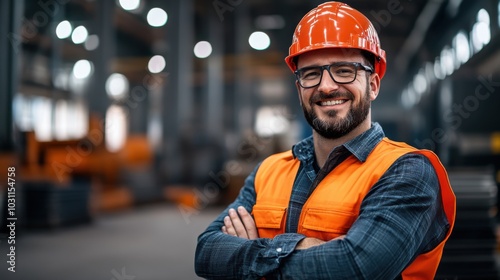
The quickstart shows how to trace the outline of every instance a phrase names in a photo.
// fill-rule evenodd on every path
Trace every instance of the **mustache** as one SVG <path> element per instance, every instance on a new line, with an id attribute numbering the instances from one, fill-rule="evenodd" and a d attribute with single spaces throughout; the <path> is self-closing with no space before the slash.
<path id="1" fill-rule="evenodd" d="M 319 102 L 326 99 L 333 99 L 337 98 L 344 99 L 354 99 L 354 96 L 351 92 L 347 91 L 343 92 L 339 91 L 335 92 L 333 92 L 328 94 L 321 92 L 311 97 L 310 102 L 312 104 Z"/>

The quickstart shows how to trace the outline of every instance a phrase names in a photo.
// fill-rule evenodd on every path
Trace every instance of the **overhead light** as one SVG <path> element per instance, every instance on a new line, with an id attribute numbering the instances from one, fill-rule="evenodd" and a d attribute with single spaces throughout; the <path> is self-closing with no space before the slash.
<path id="1" fill-rule="evenodd" d="M 462 64 L 466 63 L 469 59 L 471 54 L 470 55 L 469 41 L 465 32 L 466 31 L 460 31 L 453 39 L 452 45 L 453 45 L 454 52 L 455 56 L 454 60 L 455 62 L 455 69 L 458 69 Z"/>
<path id="2" fill-rule="evenodd" d="M 447 76 L 451 75 L 454 71 L 455 70 L 454 65 L 454 60 L 453 62 L 454 57 L 451 49 L 447 46 L 445 46 L 441 52 L 440 63 L 441 61 L 441 71 Z"/>
<path id="3" fill-rule="evenodd" d="M 194 48 L 194 53 L 196 57 L 200 58 L 204 58 L 209 57 L 212 52 L 212 47 L 210 43 L 206 41 L 201 41 L 197 43 Z"/>
<path id="4" fill-rule="evenodd" d="M 129 89 L 129 82 L 127 78 L 122 74 L 118 73 L 114 73 L 110 75 L 106 81 L 105 86 L 106 91 L 109 97 L 113 99 L 114 100 L 118 100 L 122 99 L 127 96 Z"/>
<path id="5" fill-rule="evenodd" d="M 79 26 L 75 28 L 71 36 L 73 43 L 78 44 L 85 42 L 88 36 L 88 32 L 86 28 L 83 26 Z"/>
<path id="6" fill-rule="evenodd" d="M 265 33 L 261 31 L 256 31 L 251 34 L 248 41 L 250 45 L 253 49 L 259 50 L 263 50 L 267 49 L 270 45 L 270 40 L 269 36 Z"/>
<path id="7" fill-rule="evenodd" d="M 148 63 L 148 70 L 152 73 L 159 73 L 165 69 L 166 63 L 165 59 L 163 56 L 159 55 L 154 55 L 156 56 L 151 57 Z"/>
<path id="8" fill-rule="evenodd" d="M 80 79 L 84 79 L 88 77 L 89 77 L 92 72 L 92 66 L 89 60 L 80 60 L 76 62 L 73 67 L 73 74 L 75 78 Z"/>
<path id="9" fill-rule="evenodd" d="M 141 3 L 141 1 L 139 0 L 119 0 L 119 3 L 120 5 L 124 10 L 131 11 L 138 9 Z"/>
<path id="10" fill-rule="evenodd" d="M 488 44 L 491 39 L 490 22 L 490 18 L 488 12 L 484 9 L 480 9 L 477 15 L 477 20 L 472 29 L 472 34 L 471 38 L 472 44 L 474 48 L 474 52 L 476 53 L 482 49 L 484 45 Z"/>
<path id="11" fill-rule="evenodd" d="M 436 81 L 436 77 L 434 71 L 434 64 L 431 62 L 426 62 L 424 67 L 423 70 L 423 71 L 425 74 L 426 79 L 428 83 L 428 87 L 430 88 Z"/>
<path id="12" fill-rule="evenodd" d="M 402 91 L 401 96 L 401 103 L 403 106 L 403 107 L 408 109 L 412 107 L 414 105 L 411 102 L 410 97 L 408 95 L 408 89 L 406 88 Z"/>
<path id="13" fill-rule="evenodd" d="M 97 49 L 99 45 L 99 39 L 98 35 L 92 34 L 94 35 L 89 35 L 85 41 L 84 46 L 86 50 L 91 51 Z"/>
<path id="14" fill-rule="evenodd" d="M 166 23 L 168 19 L 168 15 L 163 9 L 159 8 L 152 8 L 147 14 L 147 22 L 153 27 L 160 27 L 166 24 Z"/>
<path id="15" fill-rule="evenodd" d="M 441 59 L 438 55 L 438 57 L 436 57 L 434 64 L 434 74 L 437 79 L 442 80 L 444 79 L 446 75 L 445 74 L 442 69 L 441 64 Z"/>
<path id="16" fill-rule="evenodd" d="M 428 88 L 427 81 L 424 74 L 419 72 L 417 75 L 415 75 L 413 82 L 413 86 L 415 90 L 419 97 L 423 95 L 426 91 Z"/>
<path id="17" fill-rule="evenodd" d="M 59 39 L 63 39 L 67 38 L 71 35 L 72 31 L 72 27 L 70 22 L 66 20 L 59 23 L 56 28 L 56 35 Z"/>
<path id="18" fill-rule="evenodd" d="M 488 12 L 484 9 L 480 9 L 477 14 L 476 21 L 468 37 L 465 31 L 461 30 L 452 38 L 451 46 L 444 46 L 439 55 L 435 58 L 434 62 L 428 62 L 418 73 L 401 94 L 401 102 L 407 109 L 418 103 L 422 94 L 428 91 L 437 80 L 443 80 L 448 76 L 453 74 L 455 70 L 459 69 L 461 65 L 467 62 L 473 55 L 481 50 L 485 45 L 489 44 L 491 40 L 490 19 Z M 455 4 L 459 6 L 461 1 L 455 0 Z M 500 2 L 499 0 L 498 9 L 500 16 Z"/>

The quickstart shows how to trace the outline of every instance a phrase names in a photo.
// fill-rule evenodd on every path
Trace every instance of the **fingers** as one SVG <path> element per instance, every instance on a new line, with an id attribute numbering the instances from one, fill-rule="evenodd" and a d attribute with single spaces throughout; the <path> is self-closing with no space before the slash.
<path id="1" fill-rule="evenodd" d="M 237 211 L 233 209 L 229 209 L 228 216 L 224 217 L 224 225 L 221 229 L 223 233 L 230 235 L 239 237 L 247 239 L 254 239 L 259 238 L 257 229 L 254 221 L 252 217 L 244 207 L 240 206 Z"/>
<path id="2" fill-rule="evenodd" d="M 241 220 L 237 212 L 233 209 L 229 209 L 229 216 L 231 220 L 233 227 L 238 237 L 248 239 L 248 235 L 246 229 Z"/>
<path id="3" fill-rule="evenodd" d="M 232 222 L 229 216 L 226 216 L 224 219 L 224 224 L 223 229 L 224 227 L 225 229 L 225 233 L 229 235 L 236 236 L 237 236 L 235 229 L 233 226 Z M 223 230 L 224 233 L 224 229 Z"/>
<path id="4" fill-rule="evenodd" d="M 238 208 L 238 212 L 244 227 L 245 228 L 248 239 L 255 239 L 259 237 L 258 234 L 256 226 L 253 218 L 252 217 L 244 207 L 240 206 Z"/>

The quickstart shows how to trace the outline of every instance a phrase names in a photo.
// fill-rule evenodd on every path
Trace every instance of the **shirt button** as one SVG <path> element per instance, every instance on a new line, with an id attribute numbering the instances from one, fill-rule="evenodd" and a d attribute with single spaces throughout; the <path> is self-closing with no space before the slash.
<path id="1" fill-rule="evenodd" d="M 278 248 L 275 250 L 279 253 L 282 252 L 282 248 Z"/>

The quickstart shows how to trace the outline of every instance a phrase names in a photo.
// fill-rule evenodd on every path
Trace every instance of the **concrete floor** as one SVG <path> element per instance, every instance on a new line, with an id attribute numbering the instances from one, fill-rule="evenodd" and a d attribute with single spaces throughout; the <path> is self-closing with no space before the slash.
<path id="1" fill-rule="evenodd" d="M 170 279 L 181 280 L 200 279 L 195 275 L 193 263 L 197 237 L 222 209 L 204 209 L 197 213 L 183 212 L 176 206 L 170 204 L 145 206 L 112 214 L 100 215 L 90 224 L 39 231 L 25 231 L 16 234 L 16 273 L 9 272 L 7 263 L 8 245 L 3 237 L 0 246 L 0 279 L 5 280 L 102 280 L 151 280 Z"/>

